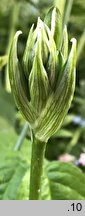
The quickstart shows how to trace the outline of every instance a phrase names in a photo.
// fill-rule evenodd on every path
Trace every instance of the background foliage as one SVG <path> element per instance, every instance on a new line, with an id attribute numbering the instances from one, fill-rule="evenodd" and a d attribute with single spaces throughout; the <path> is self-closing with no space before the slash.
<path id="1" fill-rule="evenodd" d="M 78 42 L 77 49 L 77 71 L 76 88 L 73 102 L 70 110 L 63 124 L 61 129 L 49 140 L 45 154 L 44 169 L 42 180 L 41 199 L 66 199 L 81 199 L 85 199 L 85 176 L 84 172 L 85 160 L 85 91 L 85 23 L 85 2 L 82 0 L 54 0 L 56 1 L 48 0 L 23 0 L 25 1 L 19 0 L 0 0 L 0 200 L 9 199 L 9 200 L 22 199 L 28 199 L 29 189 L 30 163 L 31 151 L 30 130 L 27 124 L 17 109 L 14 102 L 10 89 L 7 67 L 8 54 L 13 37 L 16 30 L 22 30 L 23 34 L 19 42 L 19 58 L 23 51 L 29 30 L 32 24 L 37 22 L 37 18 L 39 15 L 43 19 L 48 9 L 53 5 L 59 7 L 63 18 L 63 26 L 65 23 L 68 25 L 69 39 L 75 36 Z"/>

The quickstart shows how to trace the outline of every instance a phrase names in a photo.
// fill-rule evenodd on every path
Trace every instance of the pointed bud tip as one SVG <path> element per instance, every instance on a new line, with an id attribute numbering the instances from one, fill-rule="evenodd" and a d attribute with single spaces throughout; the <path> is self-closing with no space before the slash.
<path id="1" fill-rule="evenodd" d="M 55 14 L 56 12 L 56 8 L 55 6 L 52 12 L 53 13 Z"/>
<path id="2" fill-rule="evenodd" d="M 77 42 L 75 38 L 72 38 L 70 41 L 74 44 L 75 43 L 76 45 L 76 41 Z"/>
<path id="3" fill-rule="evenodd" d="M 60 15 L 60 11 L 58 7 L 54 7 L 53 10 L 54 13 L 59 13 Z"/>
<path id="4" fill-rule="evenodd" d="M 34 27 L 34 22 L 31 27 L 32 30 Z"/>
<path id="5" fill-rule="evenodd" d="M 42 20 L 41 21 L 40 17 L 38 17 L 38 24 L 37 22 L 38 29 L 42 29 L 44 24 Z"/>
<path id="6" fill-rule="evenodd" d="M 16 32 L 16 36 L 18 37 L 21 33 L 22 35 L 22 31 L 20 30 Z"/>

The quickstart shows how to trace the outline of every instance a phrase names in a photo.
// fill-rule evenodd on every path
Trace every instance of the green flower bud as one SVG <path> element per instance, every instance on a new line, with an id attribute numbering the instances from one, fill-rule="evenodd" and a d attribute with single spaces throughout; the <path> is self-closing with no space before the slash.
<path id="1" fill-rule="evenodd" d="M 17 43 L 19 35 L 23 32 L 19 31 L 15 34 L 12 45 L 10 51 L 8 65 L 10 82 L 17 106 L 25 118 L 29 123 L 34 132 L 37 139 L 47 142 L 50 137 L 59 129 L 66 115 L 71 104 L 74 92 L 75 86 L 75 79 L 76 57 L 76 39 L 71 39 L 72 46 L 69 55 L 68 52 L 68 37 L 66 25 L 62 34 L 61 27 L 61 19 L 60 14 L 58 10 L 54 8 L 53 10 L 51 9 L 48 13 L 44 23 L 39 17 L 38 20 L 36 29 L 34 29 L 34 24 L 30 30 L 26 46 L 22 60 L 22 66 L 21 66 L 17 56 Z"/>

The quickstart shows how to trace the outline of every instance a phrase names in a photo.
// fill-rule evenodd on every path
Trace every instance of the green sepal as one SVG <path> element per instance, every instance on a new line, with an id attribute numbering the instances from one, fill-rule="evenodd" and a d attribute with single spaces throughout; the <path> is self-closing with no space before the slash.
<path id="1" fill-rule="evenodd" d="M 48 74 L 50 85 L 52 90 L 56 89 L 55 88 L 57 77 L 58 75 L 56 70 L 57 66 L 58 58 L 58 52 L 56 52 L 56 47 L 55 42 L 53 38 L 52 34 L 47 25 L 45 25 L 46 30 L 48 35 L 49 43 L 49 56 L 48 61 L 46 66 L 46 70 Z"/>
<path id="2" fill-rule="evenodd" d="M 41 33 L 41 29 L 39 29 L 37 42 L 36 43 L 36 51 L 35 49 L 36 54 L 34 58 L 33 65 L 29 78 L 29 86 L 30 92 L 31 102 L 37 112 L 39 113 L 44 106 L 45 106 L 49 91 L 49 83 L 48 79 L 47 74 L 43 65 L 41 51 L 41 46 L 42 40 Z"/>
<path id="3" fill-rule="evenodd" d="M 12 91 L 14 95 L 15 100 L 19 110 L 20 110 L 25 118 L 29 123 L 30 124 L 32 124 L 37 117 L 37 115 L 36 115 L 34 110 L 31 104 L 28 99 L 28 94 L 26 86 L 26 80 L 24 74 L 19 65 L 19 63 L 17 55 L 17 42 L 19 35 L 23 32 L 19 31 L 15 34 L 14 38 L 10 51 L 8 63 L 9 77 Z"/>
<path id="4" fill-rule="evenodd" d="M 44 19 L 44 23 L 49 27 L 50 30 L 51 28 L 51 24 L 52 12 L 54 8 L 55 7 L 51 7 L 46 15 Z"/>
<path id="5" fill-rule="evenodd" d="M 57 50 L 58 49 L 59 49 L 61 44 L 62 32 L 62 21 L 60 11 L 56 8 L 55 7 L 52 13 L 51 28 L 52 35 L 53 35 Z"/>
<path id="6" fill-rule="evenodd" d="M 68 38 L 67 27 L 65 25 L 63 33 L 63 38 L 62 43 L 61 52 L 63 56 L 64 60 L 65 63 L 68 57 Z"/>
<path id="7" fill-rule="evenodd" d="M 50 29 L 54 39 L 56 46 L 57 49 L 59 49 L 61 44 L 62 32 L 62 22 L 61 15 L 58 9 L 59 8 L 54 8 L 53 10 L 53 6 L 48 12 L 44 20 L 44 21 L 46 24 Z"/>
<path id="8" fill-rule="evenodd" d="M 65 67 L 65 63 L 64 58 L 60 50 L 58 53 L 58 60 L 56 70 L 57 74 L 56 87 L 58 86 L 63 75 L 63 71 Z"/>
<path id="9" fill-rule="evenodd" d="M 49 98 L 47 104 L 46 102 L 46 106 L 42 112 L 39 119 L 36 120 L 35 125 L 35 133 L 37 138 L 42 140 L 44 141 L 48 141 L 48 140 L 60 127 L 64 119 L 69 108 L 70 107 L 74 92 L 75 86 L 75 75 L 76 57 L 76 40 L 74 39 L 72 39 L 72 46 L 68 59 L 67 63 L 63 72 L 63 75 L 61 80 L 54 94 L 52 93 Z"/>
<path id="10" fill-rule="evenodd" d="M 34 26 L 34 24 L 33 24 L 30 30 L 27 41 L 25 51 L 24 50 L 23 63 L 24 71 L 27 78 L 28 80 L 30 72 L 32 68 L 33 61 L 35 53 L 35 48 L 34 44 L 35 46 L 36 35 L 36 31 L 33 30 Z"/>
<path id="11" fill-rule="evenodd" d="M 37 37 L 40 31 L 41 37 L 40 35 L 41 39 L 41 51 L 43 64 L 45 65 L 48 59 L 49 49 L 49 43 L 47 35 L 45 30 L 45 26 L 43 22 L 39 17 L 38 19 L 37 28 L 36 29 L 37 33 Z"/>

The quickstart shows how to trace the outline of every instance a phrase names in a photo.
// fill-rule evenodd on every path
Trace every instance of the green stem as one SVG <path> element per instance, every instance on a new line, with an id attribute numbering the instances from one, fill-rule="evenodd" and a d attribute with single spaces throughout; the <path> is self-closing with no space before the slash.
<path id="1" fill-rule="evenodd" d="M 13 6 L 10 17 L 10 28 L 9 33 L 8 42 L 6 50 L 6 54 L 9 55 L 10 48 L 12 43 L 13 38 L 16 31 L 16 28 L 19 15 L 20 7 L 19 3 L 14 3 Z M 5 77 L 6 89 L 9 93 L 10 91 L 10 87 L 9 76 L 7 66 L 6 69 L 6 79 Z"/>
<path id="2" fill-rule="evenodd" d="M 67 0 L 66 2 L 66 6 L 64 14 L 64 25 L 67 25 L 68 24 L 71 13 L 72 8 L 73 4 L 73 1 L 75 0 Z"/>
<path id="3" fill-rule="evenodd" d="M 80 129 L 80 127 L 77 129 L 76 130 L 70 142 L 71 143 L 68 143 L 66 150 L 66 152 L 70 153 L 73 147 L 77 145 L 78 142 L 83 130 L 84 130 L 82 126 Z"/>
<path id="4" fill-rule="evenodd" d="M 28 122 L 26 122 L 22 130 L 17 142 L 14 148 L 14 151 L 16 151 L 20 150 L 21 144 L 22 146 L 23 141 L 26 136 L 29 126 Z"/>
<path id="5" fill-rule="evenodd" d="M 41 183 L 41 179 L 43 167 L 43 162 L 44 156 L 46 145 L 46 143 L 44 142 L 42 142 L 38 140 L 33 136 L 32 152 L 31 165 L 30 183 L 30 189 L 29 200 L 38 200 L 40 199 Z"/>
<path id="6" fill-rule="evenodd" d="M 78 62 L 81 56 L 82 52 L 84 48 L 85 42 L 85 28 L 80 38 L 77 49 L 77 62 Z"/>

